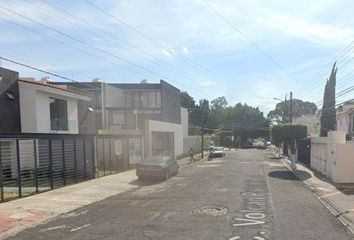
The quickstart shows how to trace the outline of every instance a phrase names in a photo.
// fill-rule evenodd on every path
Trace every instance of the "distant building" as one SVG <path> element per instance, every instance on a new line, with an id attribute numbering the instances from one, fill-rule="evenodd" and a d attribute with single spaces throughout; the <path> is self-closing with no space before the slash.
<path id="1" fill-rule="evenodd" d="M 298 117 L 294 117 L 292 120 L 293 124 L 295 124 L 307 126 L 308 133 L 306 134 L 309 136 L 314 137 L 319 136 L 320 132 L 320 113 L 319 111 L 315 113 L 317 114 L 311 115 L 306 115 Z"/>
<path id="2" fill-rule="evenodd" d="M 71 89 L 79 89 L 87 93 L 91 98 L 90 104 L 95 112 L 95 117 L 94 121 L 90 120 L 83 121 L 80 128 L 82 133 L 98 134 L 98 136 L 110 136 L 115 144 L 113 147 L 119 146 L 126 162 L 133 164 L 140 161 L 145 156 L 167 154 L 176 157 L 183 153 L 183 127 L 181 123 L 180 91 L 176 88 L 161 79 L 160 83 L 146 83 L 148 82 L 124 84 L 120 83 L 89 82 L 77 83 L 63 83 L 55 82 L 56 85 L 64 85 Z M 82 118 L 79 113 L 79 119 L 84 119 Z"/>
<path id="3" fill-rule="evenodd" d="M 338 107 L 336 112 L 337 128 L 338 131 L 343 131 L 347 133 L 345 134 L 353 135 L 354 131 L 354 100 L 349 100 L 351 101 L 348 101 L 341 106 Z"/>

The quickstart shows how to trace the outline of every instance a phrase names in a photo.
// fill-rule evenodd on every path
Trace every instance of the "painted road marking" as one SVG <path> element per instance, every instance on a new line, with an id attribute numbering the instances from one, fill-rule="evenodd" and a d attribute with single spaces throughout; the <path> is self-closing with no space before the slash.
<path id="1" fill-rule="evenodd" d="M 150 221 L 155 219 L 160 216 L 161 212 L 149 212 L 153 214 L 149 219 Z"/>
<path id="2" fill-rule="evenodd" d="M 167 219 L 174 216 L 175 214 L 176 216 L 176 212 L 170 212 L 166 213 L 163 217 L 165 219 Z"/>
<path id="3" fill-rule="evenodd" d="M 61 225 L 59 226 L 51 227 L 39 230 L 41 231 L 39 232 L 45 232 L 59 229 L 63 229 L 67 227 L 65 225 Z"/>
<path id="4" fill-rule="evenodd" d="M 141 200 L 136 200 L 132 201 L 129 203 L 128 204 L 128 205 L 133 206 L 137 205 Z"/>
<path id="5" fill-rule="evenodd" d="M 82 229 L 90 226 L 90 224 L 85 224 L 85 225 L 78 227 L 70 229 L 70 232 L 74 232 L 78 231 Z"/>
<path id="6" fill-rule="evenodd" d="M 252 239 L 255 240 L 264 240 L 266 239 L 260 236 L 253 236 Z M 235 236 L 228 239 L 229 240 L 237 240 L 242 238 L 239 236 Z"/>
<path id="7" fill-rule="evenodd" d="M 150 201 L 147 201 L 144 203 L 139 206 L 141 207 L 146 207 L 153 203 L 153 200 L 148 200 Z"/>
<path id="8" fill-rule="evenodd" d="M 268 187 L 261 177 L 260 179 L 254 178 L 256 179 L 247 180 L 244 187 L 245 191 L 241 196 L 241 210 L 238 210 L 236 214 L 232 218 L 231 226 L 235 228 L 233 232 L 237 233 L 228 240 L 239 239 L 244 239 L 265 240 L 270 238 L 268 229 L 270 224 L 267 224 L 267 216 L 269 200 L 269 193 L 265 190 L 269 188 Z M 243 232 L 242 229 L 246 229 Z"/>

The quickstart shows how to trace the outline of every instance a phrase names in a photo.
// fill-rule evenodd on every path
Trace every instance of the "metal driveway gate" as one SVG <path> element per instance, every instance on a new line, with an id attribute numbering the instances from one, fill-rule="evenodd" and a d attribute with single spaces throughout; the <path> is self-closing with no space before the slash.
<path id="1" fill-rule="evenodd" d="M 6 201 L 25 196 L 45 191 L 90 179 L 95 178 L 95 137 L 90 135 L 38 134 L 21 134 L 19 135 L 0 135 L 0 202 Z"/>
<path id="2" fill-rule="evenodd" d="M 311 139 L 309 138 L 304 138 L 306 139 L 301 139 L 297 140 L 298 154 L 298 161 L 299 161 L 306 165 L 306 166 L 310 166 L 311 152 Z"/>

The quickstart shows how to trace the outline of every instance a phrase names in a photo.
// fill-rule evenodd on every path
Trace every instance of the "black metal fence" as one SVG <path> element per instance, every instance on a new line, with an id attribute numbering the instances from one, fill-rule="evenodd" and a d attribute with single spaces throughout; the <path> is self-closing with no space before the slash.
<path id="1" fill-rule="evenodd" d="M 0 135 L 0 202 L 6 201 L 53 189 L 60 187 L 94 178 L 96 173 L 95 156 L 95 137 L 88 135 L 73 135 L 35 134 L 22 134 L 20 135 Z"/>
<path id="2" fill-rule="evenodd" d="M 298 157 L 298 161 L 299 161 L 306 165 L 306 166 L 310 166 L 311 152 L 311 139 L 309 138 L 304 138 L 306 139 L 301 139 L 297 140 Z"/>

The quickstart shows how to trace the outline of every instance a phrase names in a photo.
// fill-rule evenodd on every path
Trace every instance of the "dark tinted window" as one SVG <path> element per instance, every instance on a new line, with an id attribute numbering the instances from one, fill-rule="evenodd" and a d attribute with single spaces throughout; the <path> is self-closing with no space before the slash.
<path id="1" fill-rule="evenodd" d="M 68 130 L 67 108 L 67 101 L 62 99 L 50 98 L 50 112 L 51 126 L 51 130 Z"/>

